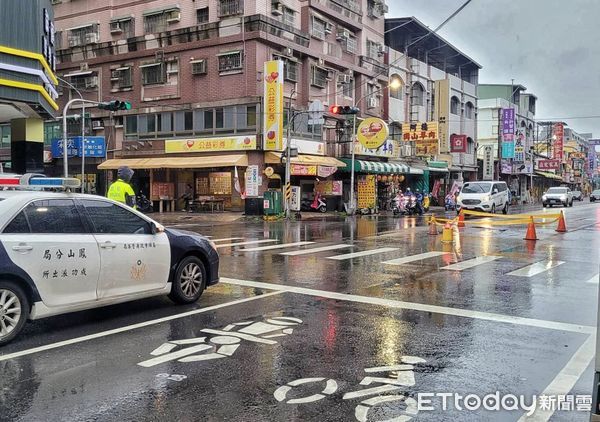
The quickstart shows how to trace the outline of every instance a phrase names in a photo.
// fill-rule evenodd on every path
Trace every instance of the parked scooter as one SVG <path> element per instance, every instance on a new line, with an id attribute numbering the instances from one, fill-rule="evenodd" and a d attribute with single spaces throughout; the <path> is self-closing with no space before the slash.
<path id="1" fill-rule="evenodd" d="M 301 203 L 301 211 L 318 211 L 324 214 L 327 210 L 327 204 L 326 199 L 322 196 L 320 192 L 316 192 L 314 199 L 312 201 L 309 199 L 303 199 Z"/>
<path id="2" fill-rule="evenodd" d="M 153 212 L 153 207 L 151 202 L 143 193 L 139 193 L 136 197 L 136 206 L 137 210 L 144 213 L 148 213 Z"/>
<path id="3" fill-rule="evenodd" d="M 445 210 L 448 211 L 452 210 L 452 211 L 456 210 L 456 203 L 454 199 L 453 195 L 448 194 L 445 198 Z"/>
<path id="4" fill-rule="evenodd" d="M 406 197 L 402 194 L 400 193 L 390 201 L 390 208 L 392 211 L 394 216 L 401 215 L 406 213 Z"/>

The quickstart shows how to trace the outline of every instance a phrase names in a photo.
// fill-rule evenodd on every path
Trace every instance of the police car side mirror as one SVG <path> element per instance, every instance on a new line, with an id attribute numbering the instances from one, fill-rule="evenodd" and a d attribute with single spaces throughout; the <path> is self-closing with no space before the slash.
<path id="1" fill-rule="evenodd" d="M 159 233 L 163 233 L 165 230 L 163 226 L 158 224 L 154 222 L 152 222 L 151 225 L 151 232 L 154 236 L 155 235 Z"/>

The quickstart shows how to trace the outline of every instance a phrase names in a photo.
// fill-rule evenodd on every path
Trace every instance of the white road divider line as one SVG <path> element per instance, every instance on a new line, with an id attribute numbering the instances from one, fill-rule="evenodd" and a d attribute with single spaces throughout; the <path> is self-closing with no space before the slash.
<path id="1" fill-rule="evenodd" d="M 233 237 L 229 238 L 224 238 L 216 239 L 212 239 L 213 242 L 229 241 L 236 240 L 243 240 L 243 238 L 239 237 Z"/>
<path id="2" fill-rule="evenodd" d="M 522 317 L 456 308 L 447 307 L 373 297 L 356 295 L 284 285 L 251 281 L 221 277 L 221 283 L 294 293 L 337 300 L 378 305 L 393 308 L 404 309 L 462 317 L 534 327 L 586 334 L 595 333 L 596 327 L 553 321 L 542 320 Z"/>
<path id="3" fill-rule="evenodd" d="M 448 254 L 451 254 L 446 252 L 433 251 L 409 256 L 404 257 L 383 262 L 383 264 L 394 265 L 401 265 L 417 261 L 419 261 Z"/>
<path id="4" fill-rule="evenodd" d="M 0 355 L 0 362 L 62 347 L 112 335 L 121 333 L 178 319 L 215 310 L 222 308 L 284 293 L 283 291 L 272 291 L 272 292 L 211 306 L 165 317 L 147 321 L 122 327 L 97 333 L 45 345 L 8 354 Z"/>
<path id="5" fill-rule="evenodd" d="M 493 256 L 483 256 L 460 262 L 443 267 L 440 268 L 443 270 L 448 270 L 461 271 L 494 261 L 503 257 L 499 256 Z"/>
<path id="6" fill-rule="evenodd" d="M 329 257 L 326 259 L 337 260 L 345 260 L 360 257 L 374 255 L 389 252 L 397 251 L 400 248 L 383 247 L 385 248 L 381 248 L 370 250 L 340 255 Z"/>
<path id="7" fill-rule="evenodd" d="M 317 242 L 307 241 L 301 241 L 299 242 L 289 243 L 273 245 L 265 246 L 261 247 L 247 248 L 240 249 L 240 251 L 247 252 L 264 251 L 271 250 L 280 249 L 298 246 L 302 246 L 316 243 Z"/>
<path id="8" fill-rule="evenodd" d="M 339 244 L 337 245 L 333 245 L 302 250 L 282 253 L 279 255 L 293 256 L 310 254 L 334 250 L 354 247 L 353 245 L 345 244 Z"/>
<path id="9" fill-rule="evenodd" d="M 532 277 L 536 275 L 544 272 L 561 265 L 565 263 L 564 261 L 558 261 L 548 260 L 535 263 L 517 270 L 510 272 L 506 275 L 512 276 L 525 277 Z"/>
<path id="10" fill-rule="evenodd" d="M 248 245 L 253 244 L 262 244 L 267 243 L 278 242 L 278 240 L 276 239 L 268 239 L 264 240 L 248 241 L 235 243 L 221 244 L 220 244 L 215 247 L 220 248 L 231 247 Z"/>

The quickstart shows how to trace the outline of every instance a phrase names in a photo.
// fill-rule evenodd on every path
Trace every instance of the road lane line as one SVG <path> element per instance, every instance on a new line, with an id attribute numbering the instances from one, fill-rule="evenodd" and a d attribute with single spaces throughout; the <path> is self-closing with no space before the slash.
<path id="1" fill-rule="evenodd" d="M 493 256 L 482 256 L 478 257 L 468 260 L 449 265 L 439 269 L 446 270 L 462 271 L 468 269 L 484 264 L 503 258 L 500 256 Z"/>
<path id="2" fill-rule="evenodd" d="M 519 269 L 513 271 L 506 274 L 510 276 L 527 277 L 532 277 L 536 275 L 544 272 L 561 265 L 565 263 L 564 261 L 559 261 L 548 260 L 544 261 L 541 261 Z"/>
<path id="3" fill-rule="evenodd" d="M 560 395 L 566 395 L 570 393 L 587 368 L 592 362 L 595 356 L 596 335 L 591 334 L 552 381 L 538 397 L 542 395 L 553 397 Z M 553 415 L 557 406 L 548 406 L 548 409 L 544 409 L 538 406 L 532 416 L 523 415 L 517 422 L 547 422 Z"/>
<path id="4" fill-rule="evenodd" d="M 354 247 L 354 245 L 344 244 L 339 244 L 337 245 L 333 245 L 302 250 L 282 253 L 279 255 L 293 256 L 310 254 L 334 250 Z"/>
<path id="5" fill-rule="evenodd" d="M 279 241 L 276 239 L 267 239 L 265 240 L 247 241 L 243 242 L 224 244 L 220 244 L 215 247 L 217 248 L 221 248 L 238 246 L 242 246 L 252 244 L 259 244 L 277 242 Z"/>
<path id="6" fill-rule="evenodd" d="M 223 283 L 228 284 L 301 294 L 311 296 L 322 297 L 337 300 L 378 305 L 394 308 L 428 312 L 498 322 L 578 333 L 590 334 L 595 333 L 596 327 L 553 321 L 543 320 L 463 309 L 394 300 L 365 296 L 356 295 L 320 290 L 244 280 L 223 277 L 219 280 Z"/>
<path id="7" fill-rule="evenodd" d="M 408 256 L 404 257 L 383 262 L 383 264 L 394 265 L 401 265 L 409 263 L 416 261 L 419 261 L 447 254 L 451 254 L 448 252 L 431 251 L 433 252 L 429 252 Z"/>
<path id="8" fill-rule="evenodd" d="M 0 355 L 0 362 L 3 361 L 37 353 L 87 341 L 133 330 L 173 320 L 179 319 L 198 314 L 208 312 L 222 308 L 239 304 L 271 296 L 284 293 L 282 290 L 272 292 L 228 302 L 178 314 L 147 321 L 93 334 L 62 341 L 17 352 L 9 353 L 10 354 Z"/>
<path id="9" fill-rule="evenodd" d="M 300 241 L 302 242 L 298 242 L 281 244 L 266 246 L 261 247 L 247 248 L 240 249 L 240 251 L 247 252 L 263 251 L 279 249 L 292 247 L 296 246 L 300 246 L 317 243 L 316 242 L 308 241 Z"/>
<path id="10" fill-rule="evenodd" d="M 378 254 L 395 251 L 399 250 L 399 248 L 384 247 L 384 248 L 370 250 L 340 255 L 329 257 L 326 259 L 339 260 L 345 260 L 354 258 L 359 257 L 368 256 Z"/>
<path id="11" fill-rule="evenodd" d="M 599 284 L 599 274 L 596 274 L 596 275 L 592 277 L 588 280 L 587 279 L 586 283 L 591 284 Z"/>
<path id="12" fill-rule="evenodd" d="M 214 242 L 228 241 L 237 240 L 242 240 L 245 238 L 237 237 L 233 237 L 229 238 L 225 238 L 215 239 L 210 239 Z"/>

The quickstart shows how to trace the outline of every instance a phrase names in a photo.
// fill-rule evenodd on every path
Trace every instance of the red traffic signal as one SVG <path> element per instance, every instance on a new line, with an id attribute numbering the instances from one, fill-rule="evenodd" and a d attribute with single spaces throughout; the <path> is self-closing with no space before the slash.
<path id="1" fill-rule="evenodd" d="M 331 114 L 340 115 L 349 115 L 358 114 L 360 108 L 349 106 L 334 105 L 330 106 L 329 111 Z"/>

